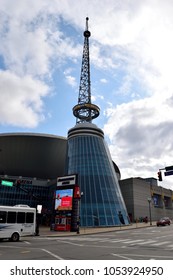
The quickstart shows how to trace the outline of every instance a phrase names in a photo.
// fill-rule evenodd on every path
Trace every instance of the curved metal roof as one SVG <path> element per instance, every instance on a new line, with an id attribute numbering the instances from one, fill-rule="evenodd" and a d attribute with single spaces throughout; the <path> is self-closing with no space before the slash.
<path id="1" fill-rule="evenodd" d="M 65 160 L 66 154 L 67 140 L 65 137 L 61 137 L 53 135 L 33 133 L 5 133 L 0 135 L 0 174 L 5 174 L 15 176 L 33 177 L 45 179 L 51 179 L 60 176 L 64 175 Z"/>

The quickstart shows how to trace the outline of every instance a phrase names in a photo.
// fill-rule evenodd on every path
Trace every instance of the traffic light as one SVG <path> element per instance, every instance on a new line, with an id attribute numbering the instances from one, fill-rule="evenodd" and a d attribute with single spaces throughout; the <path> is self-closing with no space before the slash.
<path id="1" fill-rule="evenodd" d="M 160 170 L 157 174 L 158 174 L 158 180 L 161 181 L 162 181 L 162 174 Z"/>

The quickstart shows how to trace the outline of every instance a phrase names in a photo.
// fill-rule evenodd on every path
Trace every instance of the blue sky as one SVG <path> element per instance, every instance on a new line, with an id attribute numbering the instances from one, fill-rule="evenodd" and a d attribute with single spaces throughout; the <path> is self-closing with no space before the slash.
<path id="1" fill-rule="evenodd" d="M 68 130 L 75 125 L 75 119 L 72 113 L 72 108 L 77 102 L 81 67 L 83 44 L 83 32 L 85 28 L 85 17 L 89 16 L 90 44 L 91 81 L 92 101 L 100 107 L 102 114 L 93 122 L 103 130 L 113 159 L 120 168 L 122 179 L 130 177 L 157 177 L 157 170 L 166 166 L 173 165 L 172 118 L 173 96 L 173 81 L 172 77 L 173 59 L 173 40 L 172 36 L 173 24 L 173 2 L 158 0 L 128 0 L 76 1 L 64 0 L 14 0 L 0 0 L 0 35 L 1 39 L 0 50 L 0 133 L 13 132 L 29 132 L 53 134 L 66 137 Z M 173 177 L 163 177 L 162 186 L 173 189 Z"/>

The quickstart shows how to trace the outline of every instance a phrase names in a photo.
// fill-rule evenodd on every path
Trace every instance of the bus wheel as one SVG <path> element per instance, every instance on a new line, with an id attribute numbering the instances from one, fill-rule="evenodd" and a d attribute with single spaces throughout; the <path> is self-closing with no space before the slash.
<path id="1" fill-rule="evenodd" d="M 15 233 L 13 233 L 10 239 L 12 242 L 16 242 L 19 241 L 19 235 L 16 231 Z"/>

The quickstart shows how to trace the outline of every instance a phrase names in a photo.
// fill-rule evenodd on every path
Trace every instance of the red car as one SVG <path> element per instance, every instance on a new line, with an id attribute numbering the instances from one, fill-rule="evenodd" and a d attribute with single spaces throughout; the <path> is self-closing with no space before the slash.
<path id="1" fill-rule="evenodd" d="M 163 226 L 170 225 L 171 224 L 171 220 L 167 217 L 163 217 L 165 218 L 161 218 L 158 222 L 157 220 L 157 226 Z"/>

